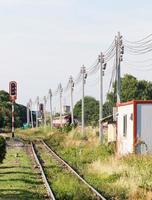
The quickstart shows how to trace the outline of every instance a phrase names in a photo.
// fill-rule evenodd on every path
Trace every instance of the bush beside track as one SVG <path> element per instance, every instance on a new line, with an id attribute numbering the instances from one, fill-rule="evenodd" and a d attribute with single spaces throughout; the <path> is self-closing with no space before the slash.
<path id="1" fill-rule="evenodd" d="M 0 163 L 2 163 L 5 157 L 6 153 L 6 143 L 5 139 L 1 136 L 0 137 Z"/>

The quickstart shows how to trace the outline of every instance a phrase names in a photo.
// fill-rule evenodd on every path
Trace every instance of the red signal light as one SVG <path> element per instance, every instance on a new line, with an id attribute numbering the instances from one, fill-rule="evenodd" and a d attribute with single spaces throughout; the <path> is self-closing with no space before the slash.
<path id="1" fill-rule="evenodd" d="M 11 81 L 9 84 L 9 92 L 11 100 L 14 100 L 14 102 L 17 98 L 17 83 L 15 81 Z"/>

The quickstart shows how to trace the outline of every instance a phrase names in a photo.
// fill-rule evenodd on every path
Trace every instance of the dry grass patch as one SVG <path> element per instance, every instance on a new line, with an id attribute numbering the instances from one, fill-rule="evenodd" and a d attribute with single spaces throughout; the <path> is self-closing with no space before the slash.
<path id="1" fill-rule="evenodd" d="M 100 177 L 101 180 L 105 181 L 105 184 L 110 184 L 110 187 L 116 188 L 119 192 L 119 188 L 123 188 L 126 192 L 127 197 L 125 198 L 128 199 L 135 199 L 133 200 L 140 199 L 147 200 L 152 199 L 152 179 L 151 175 L 152 171 L 152 167 L 151 165 L 152 163 L 151 156 L 147 156 L 143 157 L 143 156 L 130 155 L 130 156 L 122 158 L 123 159 L 117 159 L 116 157 L 112 156 L 108 159 L 104 160 L 99 159 L 95 161 L 88 165 L 87 172 L 87 174 L 91 174 L 97 177 Z"/>

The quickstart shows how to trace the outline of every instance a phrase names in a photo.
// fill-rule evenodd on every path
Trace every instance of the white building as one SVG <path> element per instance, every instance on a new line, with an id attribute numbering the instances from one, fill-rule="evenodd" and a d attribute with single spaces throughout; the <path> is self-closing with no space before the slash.
<path id="1" fill-rule="evenodd" d="M 144 101 L 139 100 L 137 101 L 134 100 L 129 102 L 117 104 L 117 151 L 119 155 L 122 155 L 135 152 L 139 153 L 152 152 L 152 100 Z"/>

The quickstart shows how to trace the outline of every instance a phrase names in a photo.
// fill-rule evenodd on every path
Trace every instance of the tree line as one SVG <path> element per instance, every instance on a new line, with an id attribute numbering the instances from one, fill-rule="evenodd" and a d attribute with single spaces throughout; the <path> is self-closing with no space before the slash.
<path id="1" fill-rule="evenodd" d="M 137 100 L 151 100 L 152 98 L 152 82 L 144 80 L 139 80 L 135 77 L 129 74 L 125 74 L 123 78 L 121 78 L 121 102 L 124 102 L 129 101 L 134 99 Z M 0 129 L 5 129 L 10 130 L 11 128 L 11 102 L 8 93 L 2 90 L 1 92 L 0 90 Z M 99 116 L 99 101 L 95 99 L 96 98 L 90 96 L 86 96 L 84 99 L 85 123 L 88 125 L 93 125 L 93 126 L 98 124 Z M 114 82 L 111 92 L 107 94 L 106 100 L 103 106 L 103 117 L 105 117 L 111 115 L 114 107 L 116 106 L 116 82 Z M 22 127 L 24 122 L 25 124 L 26 122 L 26 107 L 22 105 L 18 104 L 15 104 L 15 128 Z M 80 122 L 81 120 L 81 100 L 80 100 L 75 104 L 74 109 L 74 115 Z"/>
<path id="2" fill-rule="evenodd" d="M 129 74 L 125 74 L 123 78 L 121 78 L 121 102 L 125 102 L 133 100 L 152 100 L 152 82 L 144 80 L 139 80 L 135 77 Z M 84 100 L 85 106 L 84 105 L 85 115 L 85 123 L 89 125 L 96 125 L 98 124 L 99 116 L 99 101 L 92 97 L 88 96 L 86 96 Z M 113 85 L 112 90 L 111 92 L 107 94 L 106 100 L 103 106 L 103 117 L 105 117 L 111 115 L 112 115 L 113 109 L 116 105 L 116 82 L 114 82 Z M 80 120 L 81 122 L 81 100 L 77 102 L 74 108 L 74 116 Z"/>

